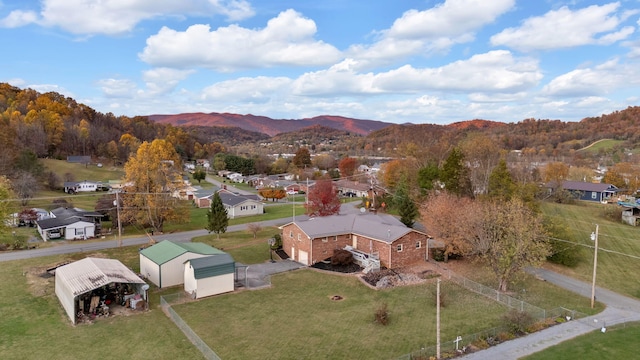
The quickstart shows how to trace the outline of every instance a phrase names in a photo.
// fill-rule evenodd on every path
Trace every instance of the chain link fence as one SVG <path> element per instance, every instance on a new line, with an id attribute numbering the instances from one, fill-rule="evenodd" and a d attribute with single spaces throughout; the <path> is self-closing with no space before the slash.
<path id="1" fill-rule="evenodd" d="M 203 355 L 206 360 L 221 360 L 219 356 L 203 341 L 171 307 L 171 303 L 181 302 L 185 300 L 187 294 L 180 293 L 176 294 L 173 294 L 160 297 L 160 303 L 163 310 L 172 321 L 198 349 Z"/>
<path id="2" fill-rule="evenodd" d="M 546 310 L 500 292 L 496 290 L 456 274 L 450 270 L 442 268 L 436 263 L 443 273 L 445 278 L 456 284 L 476 293 L 487 297 L 515 310 L 528 313 L 535 321 L 541 321 L 547 319 L 554 319 L 559 322 L 582 319 L 588 316 L 584 313 L 560 307 L 550 310 Z M 477 333 L 459 336 L 453 340 L 446 340 L 441 343 L 441 354 L 445 354 L 454 355 L 460 353 L 465 353 L 467 346 L 474 343 L 481 343 L 486 346 L 492 346 L 504 341 L 511 329 L 507 326 L 501 326 L 485 330 Z M 398 360 L 427 360 L 435 357 L 437 353 L 436 345 L 429 347 L 425 347 L 399 357 Z"/>

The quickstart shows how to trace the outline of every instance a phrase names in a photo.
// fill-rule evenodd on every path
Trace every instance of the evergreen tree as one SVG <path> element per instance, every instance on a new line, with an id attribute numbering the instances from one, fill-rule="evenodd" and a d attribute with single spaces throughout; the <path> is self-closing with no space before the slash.
<path id="1" fill-rule="evenodd" d="M 444 184 L 447 191 L 460 196 L 467 196 L 472 197 L 473 195 L 472 186 L 469 174 L 469 170 L 465 165 L 464 153 L 458 148 L 453 148 L 443 165 L 440 173 L 440 177 Z"/>
<path id="2" fill-rule="evenodd" d="M 418 185 L 422 192 L 426 192 L 434 189 L 435 183 L 439 177 L 439 170 L 437 164 L 433 162 L 429 162 L 427 165 L 419 169 L 418 174 Z"/>
<path id="3" fill-rule="evenodd" d="M 207 213 L 207 222 L 206 229 L 209 233 L 213 232 L 217 234 L 218 241 L 220 237 L 220 233 L 225 233 L 228 226 L 228 217 L 227 210 L 225 209 L 219 194 L 216 192 L 213 197 L 210 208 Z"/>
<path id="4" fill-rule="evenodd" d="M 409 196 L 407 187 L 404 179 L 398 187 L 397 187 L 394 201 L 398 210 L 400 217 L 400 221 L 408 227 L 412 227 L 416 218 L 417 218 L 419 214 L 417 205 L 414 202 Z"/>
<path id="5" fill-rule="evenodd" d="M 490 174 L 488 186 L 488 194 L 490 197 L 499 199 L 505 201 L 507 201 L 511 199 L 514 193 L 516 186 L 507 167 L 505 159 L 501 159 L 497 165 Z"/>

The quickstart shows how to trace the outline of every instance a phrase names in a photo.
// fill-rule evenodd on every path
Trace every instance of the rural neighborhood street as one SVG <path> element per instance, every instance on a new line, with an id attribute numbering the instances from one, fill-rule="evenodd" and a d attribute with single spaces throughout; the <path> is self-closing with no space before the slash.
<path id="1" fill-rule="evenodd" d="M 607 307 L 602 313 L 592 316 L 560 324 L 524 337 L 505 342 L 481 351 L 463 356 L 466 360 L 482 359 L 507 360 L 516 359 L 536 352 L 583 334 L 608 326 L 631 321 L 640 321 L 640 301 L 597 287 L 596 292 L 597 301 L 604 303 Z M 54 255 L 81 252 L 91 252 L 119 246 L 118 239 L 95 242 L 89 242 L 79 241 L 50 247 L 29 250 L 0 253 L 0 262 Z M 529 272 L 544 280 L 588 298 L 591 293 L 591 284 L 587 283 L 544 269 L 530 269 Z M 286 271 L 299 267 L 296 263 L 290 261 L 250 265 L 252 275 L 247 277 L 250 287 L 262 287 L 265 276 L 279 272 Z M 194 237 L 206 235 L 207 231 L 203 229 L 169 234 L 154 235 L 153 239 L 157 242 L 168 240 L 179 242 L 189 242 Z M 122 246 L 144 245 L 149 243 L 149 237 L 139 237 L 122 239 Z M 277 226 L 287 223 L 291 218 L 280 219 L 258 222 L 262 227 Z M 357 212 L 358 208 L 347 202 L 341 206 L 341 213 Z M 227 232 L 232 232 L 244 230 L 247 224 L 228 226 Z M 299 215 L 296 219 L 305 219 L 307 215 Z"/>
<path id="2" fill-rule="evenodd" d="M 521 358 L 562 342 L 604 327 L 626 322 L 640 320 L 640 301 L 630 298 L 596 286 L 596 295 L 597 301 L 604 303 L 607 308 L 599 314 L 576 320 L 572 320 L 562 324 L 554 326 L 527 336 L 505 342 L 487 349 L 461 357 L 466 360 L 479 360 L 483 359 L 502 360 L 511 360 Z M 591 297 L 591 284 L 587 283 L 544 269 L 532 269 L 528 271 L 544 280 L 576 293 L 587 298 Z M 607 336 L 605 331 L 601 336 Z"/>

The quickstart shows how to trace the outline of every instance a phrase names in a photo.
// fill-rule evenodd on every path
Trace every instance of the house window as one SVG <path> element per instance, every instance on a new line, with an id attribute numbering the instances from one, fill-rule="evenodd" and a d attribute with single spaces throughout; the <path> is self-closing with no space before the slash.
<path id="1" fill-rule="evenodd" d="M 338 236 L 336 236 L 338 235 L 334 236 L 334 241 L 337 241 L 338 240 Z"/>
<path id="2" fill-rule="evenodd" d="M 322 242 L 326 242 L 324 243 L 328 242 L 328 237 L 324 237 L 322 240 Z"/>
<path id="3" fill-rule="evenodd" d="M 421 241 L 417 241 L 416 244 L 416 249 L 420 249 L 421 247 Z"/>
<path id="4" fill-rule="evenodd" d="M 75 229 L 75 233 L 76 235 L 80 235 L 83 236 L 84 234 L 84 229 L 82 228 L 77 228 L 79 229 Z"/>
<path id="5" fill-rule="evenodd" d="M 289 234 L 290 238 L 292 238 L 294 237 L 292 229 L 290 232 L 290 236 Z"/>
<path id="6" fill-rule="evenodd" d="M 591 198 L 593 199 L 597 199 L 597 192 L 591 192 Z"/>
<path id="7" fill-rule="evenodd" d="M 402 244 L 398 244 L 397 247 L 397 252 L 402 252 L 403 248 L 403 245 Z"/>
<path id="8" fill-rule="evenodd" d="M 299 241 L 301 241 L 302 240 L 301 235 L 299 232 L 297 235 Z"/>
<path id="9" fill-rule="evenodd" d="M 256 209 L 256 205 L 251 205 L 251 209 L 254 210 L 252 209 Z"/>

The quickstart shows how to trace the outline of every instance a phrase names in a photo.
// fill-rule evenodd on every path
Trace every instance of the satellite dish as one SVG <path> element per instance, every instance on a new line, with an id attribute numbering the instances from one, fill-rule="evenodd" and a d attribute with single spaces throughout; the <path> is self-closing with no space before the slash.
<path id="1" fill-rule="evenodd" d="M 363 207 L 361 207 L 360 210 L 361 213 L 365 213 L 366 209 Z"/>

